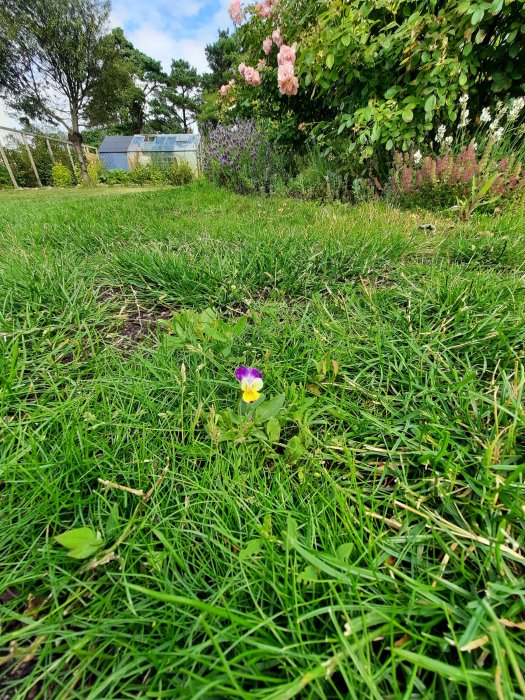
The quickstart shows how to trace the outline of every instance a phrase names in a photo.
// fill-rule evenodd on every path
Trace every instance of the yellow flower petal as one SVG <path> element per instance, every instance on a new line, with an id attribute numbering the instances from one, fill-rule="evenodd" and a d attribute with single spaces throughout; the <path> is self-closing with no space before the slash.
<path id="1" fill-rule="evenodd" d="M 242 398 L 244 402 L 248 403 L 252 403 L 256 401 L 260 396 L 261 394 L 250 386 L 243 391 Z"/>

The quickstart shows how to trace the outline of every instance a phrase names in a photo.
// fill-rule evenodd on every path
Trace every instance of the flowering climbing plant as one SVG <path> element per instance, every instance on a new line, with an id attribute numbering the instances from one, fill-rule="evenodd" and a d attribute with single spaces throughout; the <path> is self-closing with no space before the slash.
<path id="1" fill-rule="evenodd" d="M 252 4 L 239 0 L 234 0 L 230 7 L 231 17 L 237 24 L 243 50 L 236 105 L 246 110 L 251 100 L 256 116 L 282 119 L 279 100 L 294 117 L 288 121 L 293 130 L 304 124 L 304 134 L 339 154 L 362 161 L 377 156 L 378 152 L 408 151 L 412 146 L 423 143 L 440 124 L 445 124 L 450 137 L 451 127 L 468 128 L 473 126 L 472 115 L 480 113 L 483 107 L 492 108 L 499 97 L 519 97 L 522 90 L 525 55 L 523 3 L 500 0 L 489 2 L 462 0 L 422 3 L 417 0 L 392 0 L 387 3 L 372 3 L 368 0 L 266 0 Z M 463 105 L 459 100 L 465 92 L 470 93 L 471 105 Z M 257 65 L 263 56 L 268 63 L 261 69 Z M 244 96 L 244 87 L 255 91 Z"/>
<path id="2" fill-rule="evenodd" d="M 258 22 L 263 24 L 268 34 L 261 43 L 260 52 L 266 56 L 270 56 L 274 46 L 278 49 L 277 60 L 277 80 L 279 91 L 282 95 L 296 95 L 299 87 L 299 82 L 295 72 L 296 50 L 297 46 L 296 42 L 290 46 L 285 43 L 278 24 L 278 18 L 277 7 L 280 0 L 266 0 L 244 8 L 239 0 L 233 0 L 229 7 L 229 14 L 234 23 L 240 25 L 249 15 Z M 239 63 L 238 70 L 240 75 L 249 86 L 259 87 L 261 83 L 261 71 L 268 67 L 265 58 L 259 57 L 257 67 L 248 65 L 244 62 Z M 220 95 L 225 96 L 228 91 L 228 84 L 220 87 Z"/>

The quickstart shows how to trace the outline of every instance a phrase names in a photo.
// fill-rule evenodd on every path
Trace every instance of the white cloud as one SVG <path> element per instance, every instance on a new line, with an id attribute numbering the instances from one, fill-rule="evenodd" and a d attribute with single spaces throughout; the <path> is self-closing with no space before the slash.
<path id="1" fill-rule="evenodd" d="M 168 71 L 172 59 L 185 59 L 200 72 L 205 72 L 208 68 L 204 50 L 206 45 L 212 43 L 216 40 L 219 29 L 231 26 L 227 10 L 230 0 L 180 0 L 176 3 L 163 0 L 153 0 L 148 4 L 134 0 L 117 0 L 113 5 L 111 16 L 111 25 L 123 27 L 128 38 L 141 51 L 162 62 L 164 68 Z"/>

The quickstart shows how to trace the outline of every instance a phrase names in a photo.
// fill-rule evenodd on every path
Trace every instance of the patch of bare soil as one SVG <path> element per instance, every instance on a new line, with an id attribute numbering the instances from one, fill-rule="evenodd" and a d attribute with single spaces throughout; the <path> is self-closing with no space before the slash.
<path id="1" fill-rule="evenodd" d="M 115 308 L 116 312 L 113 317 L 119 325 L 117 329 L 107 334 L 106 338 L 112 341 L 114 345 L 124 350 L 132 350 L 141 342 L 152 335 L 160 321 L 170 321 L 177 309 L 166 306 L 146 306 L 134 295 L 123 296 L 122 290 L 105 287 L 100 291 L 98 299 L 102 303 L 108 303 Z"/>

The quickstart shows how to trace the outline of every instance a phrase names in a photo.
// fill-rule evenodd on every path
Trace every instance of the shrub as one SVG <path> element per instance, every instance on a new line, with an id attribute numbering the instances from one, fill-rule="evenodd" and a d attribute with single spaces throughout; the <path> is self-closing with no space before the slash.
<path id="1" fill-rule="evenodd" d="M 332 201 L 338 200 L 345 201 L 349 200 L 350 193 L 344 176 L 338 170 L 332 156 L 323 157 L 318 150 L 312 150 L 303 160 L 298 174 L 289 184 L 287 190 L 290 196 L 311 200 Z"/>
<path id="2" fill-rule="evenodd" d="M 166 184 L 166 177 L 164 171 L 159 166 L 149 163 L 144 165 L 140 164 L 136 164 L 130 172 L 129 175 L 129 181 L 135 184 L 143 185 L 148 183 L 155 184 Z"/>
<path id="3" fill-rule="evenodd" d="M 187 162 L 177 162 L 177 160 L 173 160 L 166 169 L 165 172 L 166 182 L 171 185 L 177 186 L 187 184 L 193 181 L 194 177 L 194 172 Z"/>
<path id="4" fill-rule="evenodd" d="M 97 184 L 101 181 L 101 177 L 103 170 L 103 165 L 99 158 L 97 154 L 91 153 L 86 153 L 87 164 L 87 168 L 90 181 L 93 184 Z"/>
<path id="5" fill-rule="evenodd" d="M 52 182 L 55 187 L 71 187 L 73 184 L 73 175 L 70 169 L 69 169 L 61 163 L 57 163 L 52 166 Z"/>
<path id="6" fill-rule="evenodd" d="M 131 181 L 128 172 L 122 169 L 107 170 L 103 169 L 102 170 L 99 175 L 99 180 L 103 183 L 109 185 L 114 185 L 127 184 Z"/>

